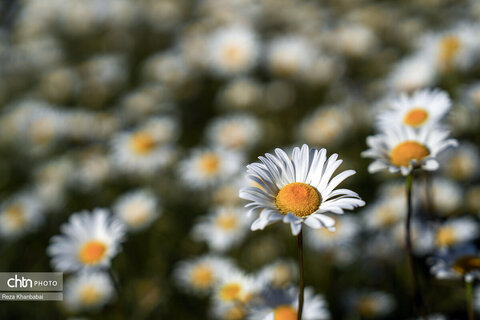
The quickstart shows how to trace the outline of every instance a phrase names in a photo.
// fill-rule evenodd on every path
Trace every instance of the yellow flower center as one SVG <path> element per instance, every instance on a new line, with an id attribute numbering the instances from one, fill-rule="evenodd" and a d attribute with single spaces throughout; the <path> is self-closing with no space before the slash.
<path id="1" fill-rule="evenodd" d="M 274 320 L 296 320 L 297 318 L 297 313 L 295 309 L 289 305 L 283 305 L 276 307 L 273 312 L 274 314 Z"/>
<path id="2" fill-rule="evenodd" d="M 452 267 L 453 269 L 462 275 L 464 275 L 468 273 L 476 270 L 480 270 L 480 257 L 475 256 L 471 255 L 467 255 L 461 257 L 455 261 Z"/>
<path id="3" fill-rule="evenodd" d="M 223 56 L 225 60 L 229 66 L 236 66 L 240 64 L 242 64 L 245 59 L 245 55 L 243 51 L 240 47 L 233 45 L 232 45 L 225 48 Z"/>
<path id="4" fill-rule="evenodd" d="M 450 246 L 456 243 L 457 242 L 457 238 L 455 234 L 455 230 L 453 228 L 449 227 L 442 227 L 444 228 L 439 228 L 436 234 L 435 239 L 435 244 L 440 247 L 446 246 Z"/>
<path id="5" fill-rule="evenodd" d="M 290 269 L 286 266 L 284 266 L 280 265 L 282 266 L 277 266 L 274 270 L 273 275 L 273 279 L 272 281 L 275 287 L 282 287 L 288 285 L 292 279 L 292 275 Z"/>
<path id="6" fill-rule="evenodd" d="M 13 227 L 17 229 L 24 225 L 26 221 L 25 222 L 24 212 L 21 206 L 19 205 L 13 205 L 6 209 L 5 214 L 5 215 L 7 219 Z"/>
<path id="7" fill-rule="evenodd" d="M 224 319 L 229 320 L 238 320 L 245 319 L 246 315 L 246 311 L 245 310 L 242 306 L 238 305 L 237 305 L 235 306 L 234 306 L 228 310 L 224 317 Z"/>
<path id="8" fill-rule="evenodd" d="M 376 305 L 377 305 L 374 299 L 366 297 L 367 298 L 362 298 L 358 303 L 357 308 L 360 315 L 367 318 L 371 318 L 375 316 L 376 312 Z"/>
<path id="9" fill-rule="evenodd" d="M 129 224 L 133 226 L 135 226 L 140 225 L 146 221 L 149 216 L 149 212 L 147 208 L 141 203 L 135 202 L 133 202 L 127 206 L 126 210 L 126 214 L 124 217 L 125 221 Z"/>
<path id="10" fill-rule="evenodd" d="M 313 187 L 307 184 L 298 182 L 294 182 L 283 187 L 278 193 L 276 197 L 276 204 L 279 210 L 284 214 L 292 213 L 299 217 L 305 217 L 316 211 L 320 206 L 322 199 L 318 191 Z"/>
<path id="11" fill-rule="evenodd" d="M 451 68 L 452 62 L 453 58 L 454 59 L 461 47 L 461 42 L 459 38 L 455 36 L 446 36 L 441 40 L 440 45 L 439 59 L 443 64 L 444 62 L 444 67 L 447 69 Z"/>
<path id="12" fill-rule="evenodd" d="M 241 291 L 241 287 L 240 284 L 236 283 L 231 283 L 224 285 L 220 290 L 220 297 L 225 301 L 232 301 L 237 300 L 239 299 L 239 295 Z"/>
<path id="13" fill-rule="evenodd" d="M 199 266 L 198 266 L 192 270 L 191 276 L 191 280 L 193 285 L 198 288 L 203 288 L 201 289 L 207 288 L 211 286 L 213 282 L 213 273 L 212 269 L 207 266 L 201 265 Z"/>
<path id="14" fill-rule="evenodd" d="M 231 214 L 225 214 L 227 215 L 222 215 L 217 218 L 216 221 L 217 226 L 224 230 L 234 230 L 237 225 L 237 220 L 235 216 Z"/>
<path id="15" fill-rule="evenodd" d="M 411 160 L 415 160 L 419 161 L 421 160 L 430 154 L 428 148 L 421 144 L 415 141 L 406 141 L 397 145 L 392 151 L 390 157 L 393 164 L 399 167 L 402 166 L 409 166 Z"/>
<path id="16" fill-rule="evenodd" d="M 133 151 L 137 154 L 142 155 L 148 154 L 149 153 L 155 148 L 156 142 L 152 135 L 146 132 L 138 132 L 134 134 L 133 134 L 130 139 L 130 146 Z"/>
<path id="17" fill-rule="evenodd" d="M 99 291 L 96 287 L 92 285 L 88 285 L 81 289 L 80 294 L 79 294 L 81 302 L 85 305 L 92 305 L 96 303 L 101 297 L 101 295 Z"/>
<path id="18" fill-rule="evenodd" d="M 84 244 L 80 250 L 79 255 L 79 259 L 83 264 L 92 265 L 98 264 L 104 256 L 106 252 L 107 246 L 102 242 L 93 240 Z"/>
<path id="19" fill-rule="evenodd" d="M 387 206 L 384 206 L 378 209 L 378 211 L 377 216 L 381 226 L 391 226 L 397 221 L 397 217 L 393 211 L 392 210 L 392 209 Z"/>
<path id="20" fill-rule="evenodd" d="M 220 160 L 218 156 L 214 153 L 213 152 L 209 152 L 200 157 L 199 161 L 199 165 L 200 169 L 204 174 L 209 175 L 213 175 L 218 172 L 220 165 Z"/>
<path id="21" fill-rule="evenodd" d="M 403 121 L 406 125 L 410 126 L 415 127 L 421 126 L 428 118 L 428 113 L 425 109 L 421 108 L 414 108 L 409 111 L 405 116 Z"/>

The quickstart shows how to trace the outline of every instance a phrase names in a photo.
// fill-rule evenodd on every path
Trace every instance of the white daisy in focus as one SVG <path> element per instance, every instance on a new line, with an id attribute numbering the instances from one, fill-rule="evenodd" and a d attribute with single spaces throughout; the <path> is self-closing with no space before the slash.
<path id="1" fill-rule="evenodd" d="M 238 152 L 215 148 L 197 148 L 192 150 L 191 154 L 181 162 L 179 167 L 180 175 L 185 184 L 193 189 L 211 187 L 215 186 L 220 183 L 227 181 L 235 176 L 240 170 L 243 163 L 243 155 Z"/>
<path id="2" fill-rule="evenodd" d="M 228 259 L 222 257 L 210 255 L 206 255 L 198 258 L 182 261 L 175 267 L 174 276 L 177 284 L 185 291 L 203 295 L 208 293 L 216 287 L 221 279 L 223 279 L 225 273 L 235 269 L 233 263 Z"/>
<path id="3" fill-rule="evenodd" d="M 41 224 L 45 217 L 44 208 L 40 200 L 32 194 L 26 193 L 21 193 L 11 197 L 3 202 L 0 207 L 0 238 L 9 239 L 15 239 L 37 228 Z"/>
<path id="4" fill-rule="evenodd" d="M 213 71 L 220 75 L 229 76 L 243 74 L 254 68 L 257 63 L 260 49 L 260 45 L 253 30 L 245 26 L 237 25 L 232 25 L 216 30 L 211 37 L 209 42 L 208 53 L 209 63 Z"/>
<path id="5" fill-rule="evenodd" d="M 47 252 L 52 259 L 52 265 L 55 270 L 63 272 L 72 272 L 86 269 L 103 268 L 109 267 L 112 259 L 120 251 L 120 243 L 123 241 L 125 233 L 125 227 L 122 222 L 111 216 L 107 210 L 103 209 L 94 209 L 91 213 L 87 211 L 72 214 L 68 222 L 61 226 L 62 234 L 54 236 L 51 240 Z"/>
<path id="6" fill-rule="evenodd" d="M 461 217 L 459 218 L 452 218 L 445 221 L 436 228 L 435 235 L 435 244 L 436 248 L 441 249 L 445 249 L 453 246 L 457 244 L 475 239 L 479 234 L 479 228 L 477 222 L 473 218 L 469 217 Z"/>
<path id="7" fill-rule="evenodd" d="M 415 92 L 411 95 L 403 94 L 389 101 L 390 108 L 381 113 L 378 118 L 379 127 L 387 131 L 390 126 L 403 125 L 418 129 L 425 126 L 438 124 L 451 108 L 451 102 L 447 93 L 437 89 L 434 90 L 424 89 Z"/>
<path id="8" fill-rule="evenodd" d="M 67 309 L 75 312 L 84 311 L 94 311 L 99 309 L 109 302 L 112 298 L 114 294 L 114 288 L 111 280 L 108 274 L 103 272 L 93 271 L 95 272 L 81 272 L 68 279 L 65 284 L 65 296 L 64 303 Z"/>
<path id="9" fill-rule="evenodd" d="M 275 155 L 268 153 L 259 157 L 261 163 L 253 163 L 247 166 L 247 172 L 251 180 L 258 183 L 258 187 L 245 187 L 240 190 L 239 194 L 241 198 L 250 201 L 246 206 L 249 210 L 249 214 L 259 214 L 258 218 L 252 223 L 251 230 L 263 229 L 268 225 L 281 221 L 291 225 L 292 235 L 298 235 L 302 229 L 303 224 L 315 229 L 323 227 L 334 231 L 335 220 L 324 214 L 328 212 L 342 214 L 345 209 L 350 210 L 365 204 L 355 192 L 347 189 L 334 189 L 345 179 L 355 174 L 355 170 L 347 170 L 335 176 L 335 172 L 341 164 L 343 160 L 337 160 L 338 154 L 333 154 L 327 160 L 326 149 L 316 150 L 303 144 L 302 148 L 295 147 L 290 158 L 282 149 L 275 149 Z"/>
<path id="10" fill-rule="evenodd" d="M 255 145 L 259 141 L 262 136 L 262 128 L 260 122 L 254 117 L 244 114 L 246 115 L 235 115 L 214 119 L 209 125 L 207 129 L 207 137 L 211 144 L 220 148 L 239 150 L 244 150 L 249 149 Z"/>
<path id="11" fill-rule="evenodd" d="M 260 302 L 253 306 L 248 318 L 250 320 L 297 320 L 298 298 L 298 290 L 294 288 L 283 290 L 273 290 L 269 289 L 265 290 L 261 293 Z M 313 289 L 309 287 L 306 287 L 304 293 L 304 302 L 302 316 L 302 320 L 315 320 L 330 319 L 330 313 L 327 306 L 327 303 L 321 295 L 315 295 Z"/>
<path id="12" fill-rule="evenodd" d="M 115 202 L 113 206 L 116 215 L 130 230 L 135 231 L 143 230 L 152 224 L 152 222 L 158 218 L 160 214 L 157 198 L 150 190 L 138 189 L 139 190 L 134 190 L 120 196 Z"/>
<path id="13" fill-rule="evenodd" d="M 374 136 L 367 137 L 367 145 L 371 148 L 361 153 L 363 157 L 375 159 L 368 167 L 369 173 L 374 173 L 386 169 L 391 173 L 396 173 L 401 172 L 403 176 L 409 174 L 413 169 L 418 168 L 428 171 L 433 171 L 438 169 L 439 165 L 437 158 L 439 153 L 451 147 L 457 146 L 457 141 L 454 139 L 447 139 L 449 133 L 447 130 L 437 127 L 426 127 L 416 130 L 410 127 L 398 126 L 393 126 L 383 132 Z"/>
<path id="14" fill-rule="evenodd" d="M 249 230 L 249 226 L 252 219 L 246 216 L 243 207 L 236 207 L 225 206 L 216 208 L 210 213 L 204 217 L 194 226 L 192 231 L 193 237 L 196 241 L 206 241 L 210 250 L 223 252 L 240 243 L 245 237 Z"/>

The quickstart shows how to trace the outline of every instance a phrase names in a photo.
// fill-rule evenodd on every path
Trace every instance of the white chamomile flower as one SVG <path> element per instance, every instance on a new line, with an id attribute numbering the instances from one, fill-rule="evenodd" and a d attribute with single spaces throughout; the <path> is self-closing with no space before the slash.
<path id="1" fill-rule="evenodd" d="M 442 155 L 443 171 L 447 176 L 458 181 L 471 181 L 476 179 L 480 173 L 480 153 L 478 147 L 473 144 L 466 142 L 461 142 L 456 150 L 449 150 Z"/>
<path id="2" fill-rule="evenodd" d="M 163 145 L 162 137 L 158 136 L 157 132 L 153 130 L 138 130 L 129 132 L 122 132 L 115 135 L 112 142 L 112 153 L 113 161 L 119 169 L 134 173 L 138 172 L 145 174 L 151 173 L 166 166 L 171 163 L 174 157 L 175 153 L 172 147 Z"/>
<path id="3" fill-rule="evenodd" d="M 297 320 L 298 298 L 298 290 L 295 288 L 290 288 L 285 290 L 277 290 L 267 289 L 261 292 L 261 301 L 253 307 L 248 318 L 250 320 Z M 323 297 L 315 294 L 312 288 L 306 287 L 304 293 L 304 302 L 302 315 L 302 319 L 307 320 L 315 320 L 330 319 L 330 313 L 328 309 L 327 304 Z"/>
<path id="4" fill-rule="evenodd" d="M 104 272 L 95 271 L 91 272 L 81 272 L 66 281 L 65 286 L 65 298 L 64 303 L 69 310 L 78 312 L 87 310 L 90 311 L 99 309 L 109 302 L 112 298 L 114 294 L 114 288 L 111 280 L 108 274 Z"/>
<path id="5" fill-rule="evenodd" d="M 206 241 L 210 249 L 216 251 L 225 251 L 242 241 L 248 232 L 251 219 L 245 215 L 243 207 L 237 207 L 224 206 L 216 208 L 210 213 L 196 224 L 193 229 L 193 236 L 196 241 Z"/>
<path id="6" fill-rule="evenodd" d="M 137 190 L 131 191 L 119 197 L 114 204 L 114 211 L 116 215 L 127 227 L 133 231 L 141 230 L 148 227 L 154 220 L 158 218 L 160 213 L 159 211 L 157 199 L 153 193 L 148 190 L 139 189 Z"/>
<path id="7" fill-rule="evenodd" d="M 214 290 L 214 301 L 219 304 L 232 305 L 238 304 L 240 305 L 248 303 L 258 294 L 261 288 L 261 284 L 254 278 L 235 268 L 222 274 L 219 282 Z"/>
<path id="8" fill-rule="evenodd" d="M 216 119 L 207 127 L 207 135 L 208 139 L 212 144 L 221 148 L 237 150 L 244 150 L 253 147 L 260 139 L 262 135 L 261 133 L 262 129 L 261 125 L 257 119 L 248 115 L 234 115 Z"/>
<path id="9" fill-rule="evenodd" d="M 450 109 L 451 103 L 447 93 L 440 90 L 434 90 L 424 89 L 415 92 L 411 95 L 403 94 L 389 101 L 390 108 L 380 114 L 378 118 L 379 126 L 386 130 L 392 125 L 403 125 L 417 129 L 421 127 L 439 123 L 441 119 L 445 116 Z"/>
<path id="10" fill-rule="evenodd" d="M 229 272 L 235 268 L 232 262 L 228 259 L 222 257 L 210 255 L 204 256 L 188 260 L 182 261 L 177 265 L 174 271 L 174 278 L 179 286 L 186 291 L 198 294 L 205 294 L 211 291 L 223 277 L 226 272 Z"/>
<path id="11" fill-rule="evenodd" d="M 243 163 L 243 156 L 238 152 L 215 148 L 196 148 L 191 152 L 190 156 L 182 161 L 179 168 L 180 174 L 185 184 L 193 188 L 200 188 L 211 187 L 223 182 L 227 181 L 238 173 Z"/>
<path id="12" fill-rule="evenodd" d="M 262 268 L 258 273 L 257 277 L 262 284 L 263 282 L 266 286 L 276 288 L 286 288 L 291 286 L 297 278 L 298 274 L 297 265 L 295 261 L 287 260 L 280 260 L 269 264 Z"/>
<path id="13" fill-rule="evenodd" d="M 441 177 L 435 177 L 431 184 L 431 199 L 433 206 L 434 211 L 440 216 L 444 217 L 453 215 L 461 210 L 464 201 L 464 197 L 462 188 L 459 184 L 454 181 Z"/>
<path id="14" fill-rule="evenodd" d="M 354 314 L 359 315 L 364 318 L 372 318 L 383 317 L 387 315 L 392 312 L 395 306 L 395 302 L 390 294 L 384 292 L 378 291 L 364 291 L 356 294 L 352 297 L 352 301 L 354 310 Z"/>
<path id="15" fill-rule="evenodd" d="M 471 281 L 480 278 L 480 253 L 473 244 L 468 243 L 453 248 L 447 251 L 441 251 L 430 259 L 430 263 L 432 264 L 430 271 L 437 279 L 460 279 L 462 278 L 466 281 Z"/>
<path id="16" fill-rule="evenodd" d="M 420 168 L 427 171 L 433 171 L 438 169 L 439 165 L 437 158 L 439 153 L 450 147 L 455 147 L 458 142 L 454 139 L 447 139 L 449 132 L 439 127 L 423 127 L 417 130 L 410 127 L 400 126 L 392 126 L 381 133 L 367 138 L 367 145 L 371 148 L 361 153 L 363 157 L 376 159 L 368 166 L 369 173 L 374 173 L 386 169 L 393 173 L 401 172 L 404 176 L 408 174 L 415 168 Z"/>
<path id="17" fill-rule="evenodd" d="M 410 92 L 433 85 L 435 83 L 437 76 L 436 67 L 433 61 L 425 54 L 416 54 L 401 60 L 397 65 L 393 66 L 393 70 L 389 76 L 388 82 L 390 87 L 395 91 L 406 92 Z"/>
<path id="18" fill-rule="evenodd" d="M 259 55 L 260 45 L 253 30 L 245 26 L 239 25 L 232 25 L 215 31 L 209 42 L 208 55 L 211 68 L 218 74 L 227 76 L 243 74 L 251 70 L 256 65 Z"/>
<path id="19" fill-rule="evenodd" d="M 63 272 L 69 272 L 97 268 L 105 268 L 110 266 L 111 260 L 120 250 L 120 242 L 122 242 L 125 234 L 125 226 L 118 220 L 112 217 L 106 209 L 96 209 L 92 212 L 84 211 L 74 214 L 70 217 L 69 221 L 61 226 L 62 235 L 55 236 L 51 239 L 51 243 L 47 249 L 47 253 L 51 256 L 54 269 Z"/>
<path id="20" fill-rule="evenodd" d="M 462 242 L 468 241 L 472 240 L 477 237 L 480 231 L 477 222 L 473 218 L 469 217 L 463 217 L 459 218 L 452 218 L 445 221 L 437 227 L 435 234 L 435 246 L 440 249 L 451 247 Z"/>
<path id="21" fill-rule="evenodd" d="M 383 197 L 379 200 L 371 205 L 366 207 L 364 210 L 363 218 L 366 226 L 369 230 L 380 230 L 391 227 L 403 220 L 406 214 L 406 199 L 402 193 L 403 197 L 399 195 L 394 197 Z"/>
<path id="22" fill-rule="evenodd" d="M 0 237 L 7 239 L 15 239 L 38 227 L 44 218 L 44 209 L 39 199 L 32 194 L 26 193 L 20 193 L 4 201 L 0 207 Z"/>
<path id="23" fill-rule="evenodd" d="M 280 221 L 290 224 L 293 235 L 298 235 L 302 229 L 303 224 L 316 229 L 323 227 L 334 230 L 335 221 L 323 213 L 331 212 L 341 215 L 345 209 L 351 210 L 366 203 L 354 192 L 347 189 L 334 189 L 344 180 L 356 172 L 352 170 L 347 170 L 335 176 L 335 172 L 341 164 L 343 160 L 337 160 L 338 154 L 333 154 L 327 159 L 327 149 L 315 150 L 303 144 L 302 148 L 295 147 L 290 158 L 283 150 L 276 148 L 275 155 L 267 153 L 264 157 L 259 157 L 261 163 L 253 163 L 247 166 L 247 172 L 251 180 L 258 183 L 259 187 L 245 187 L 240 190 L 240 197 L 250 201 L 246 206 L 249 210 L 249 214 L 254 213 L 259 213 L 259 217 L 252 223 L 251 230 L 263 229 L 268 225 Z"/>

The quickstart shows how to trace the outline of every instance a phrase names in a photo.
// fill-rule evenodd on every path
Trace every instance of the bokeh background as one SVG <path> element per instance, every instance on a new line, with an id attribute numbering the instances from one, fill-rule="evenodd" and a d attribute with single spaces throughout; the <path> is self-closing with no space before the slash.
<path id="1" fill-rule="evenodd" d="M 53 271 L 46 250 L 51 237 L 57 234 L 72 213 L 102 207 L 115 211 L 115 201 L 135 189 L 149 190 L 158 203 L 158 217 L 144 229 L 129 233 L 113 265 L 126 299 L 115 298 L 97 311 L 74 312 L 57 302 L 0 302 L 0 319 L 63 319 L 77 317 L 96 319 L 211 319 L 212 298 L 193 295 L 179 285 L 174 274 L 180 262 L 213 253 L 231 258 L 244 271 L 252 274 L 278 259 L 296 260 L 296 242 L 287 225 L 279 224 L 252 233 L 247 222 L 235 243 L 220 249 L 211 246 L 193 231 L 206 215 L 223 206 L 241 209 L 242 203 L 237 197 L 246 165 L 276 147 L 289 148 L 305 143 L 316 148 L 324 147 L 344 160 L 343 169 L 354 169 L 358 172 L 341 186 L 357 191 L 368 205 L 348 214 L 354 218 L 354 231 L 323 247 L 308 241 L 305 256 L 306 284 L 325 297 L 332 319 L 412 319 L 410 286 L 401 236 L 397 232 L 403 220 L 400 206 L 380 206 L 394 197 L 402 197 L 402 178 L 383 174 L 371 175 L 366 171 L 369 161 L 361 158 L 367 136 L 374 133 L 374 118 L 389 97 L 423 88 L 439 88 L 449 93 L 454 105 L 446 121 L 461 147 L 444 157 L 441 170 L 433 178 L 434 225 L 463 218 L 476 227 L 480 208 L 479 160 L 480 82 L 480 2 L 473 0 L 409 0 L 399 1 L 335 0 L 310 1 L 278 0 L 36 0 L 2 1 L 0 7 L 0 211 L 0 271 Z M 416 257 L 422 276 L 422 285 L 432 310 L 454 320 L 466 318 L 461 280 L 441 281 L 430 275 L 427 259 L 435 253 L 435 229 L 423 229 Z M 189 164 L 201 149 L 235 153 L 235 161 L 220 152 L 218 161 L 231 162 L 231 169 L 212 174 Z M 21 218 L 13 227 L 5 221 L 9 204 L 15 201 L 30 203 L 34 218 Z M 387 300 L 385 312 L 373 312 L 355 298 L 364 293 L 377 293 L 372 303 Z M 423 175 L 414 188 L 417 217 L 425 221 Z M 153 132 L 154 141 L 140 141 L 140 151 L 130 150 L 128 141 L 138 132 Z M 153 150 L 155 154 L 149 161 L 137 159 Z"/>

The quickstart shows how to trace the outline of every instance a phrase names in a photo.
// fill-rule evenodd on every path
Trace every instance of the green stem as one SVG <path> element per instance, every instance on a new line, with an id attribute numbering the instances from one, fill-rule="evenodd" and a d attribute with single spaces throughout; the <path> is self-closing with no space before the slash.
<path id="1" fill-rule="evenodd" d="M 304 299 L 304 277 L 303 256 L 303 230 L 298 234 L 297 239 L 298 257 L 299 279 L 299 284 L 298 303 L 298 307 L 297 320 L 301 320 L 302 319 L 302 315 Z"/>
<path id="2" fill-rule="evenodd" d="M 411 278 L 414 304 L 416 312 L 420 314 L 422 318 L 426 319 L 425 313 L 425 309 L 422 296 L 419 290 L 419 283 L 418 276 L 415 269 L 413 258 L 413 254 L 411 236 L 411 223 L 413 211 L 412 204 L 412 194 L 413 176 L 413 172 L 410 172 L 406 178 L 406 185 L 407 207 L 407 211 L 405 239 L 405 246 L 407 253 L 408 266 L 409 268 Z"/>
<path id="3" fill-rule="evenodd" d="M 468 317 L 469 320 L 474 320 L 473 303 L 473 280 L 471 279 L 465 279 L 466 300 L 466 301 Z"/>

